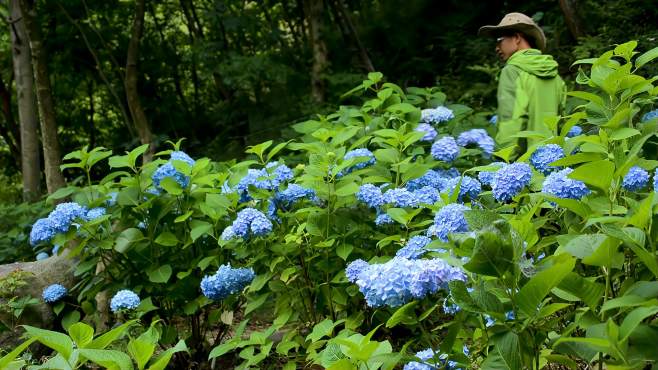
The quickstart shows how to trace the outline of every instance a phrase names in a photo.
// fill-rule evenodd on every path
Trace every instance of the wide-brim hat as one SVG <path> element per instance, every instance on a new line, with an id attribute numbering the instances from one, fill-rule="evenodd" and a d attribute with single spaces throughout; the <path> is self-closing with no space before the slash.
<path id="1" fill-rule="evenodd" d="M 479 35 L 490 36 L 497 36 L 508 31 L 514 31 L 519 32 L 530 38 L 539 49 L 543 51 L 546 45 L 546 38 L 542 29 L 535 23 L 533 19 L 522 13 L 510 13 L 505 15 L 498 25 L 487 25 L 480 28 L 478 32 Z"/>

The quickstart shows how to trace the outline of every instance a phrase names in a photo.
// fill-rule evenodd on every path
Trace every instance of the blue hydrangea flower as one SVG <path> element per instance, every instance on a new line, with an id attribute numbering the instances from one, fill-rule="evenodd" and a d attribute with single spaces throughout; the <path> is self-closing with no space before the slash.
<path id="1" fill-rule="evenodd" d="M 496 125 L 498 121 L 498 117 L 497 115 L 493 115 L 489 120 L 489 122 L 490 124 L 495 126 Z"/>
<path id="2" fill-rule="evenodd" d="M 359 275 L 370 266 L 367 262 L 361 259 L 358 259 L 353 261 L 346 267 L 345 272 L 347 278 L 349 282 L 355 283 L 358 279 Z"/>
<path id="3" fill-rule="evenodd" d="M 87 213 L 87 208 L 73 202 L 63 203 L 56 206 L 56 208 L 49 214 L 48 218 L 50 221 L 52 228 L 58 233 L 62 233 L 68 231 L 72 223 L 77 219 L 84 219 Z"/>
<path id="4" fill-rule="evenodd" d="M 383 226 L 394 223 L 394 220 L 386 213 L 379 213 L 376 218 L 374 223 L 378 226 Z"/>
<path id="5" fill-rule="evenodd" d="M 461 311 L 461 308 L 450 299 L 446 298 L 442 306 L 444 313 L 450 315 L 454 315 Z"/>
<path id="6" fill-rule="evenodd" d="M 348 174 L 354 170 L 361 169 L 365 168 L 376 163 L 376 160 L 373 153 L 369 150 L 365 148 L 359 148 L 346 152 L 343 159 L 345 161 L 354 158 L 358 158 L 359 162 L 348 168 L 343 171 L 345 173 L 341 173 L 341 175 Z"/>
<path id="7" fill-rule="evenodd" d="M 435 203 L 440 199 L 440 195 L 438 190 L 431 186 L 425 186 L 412 192 L 416 199 L 417 203 L 423 204 L 427 204 L 431 205 Z"/>
<path id="8" fill-rule="evenodd" d="M 125 310 L 132 310 L 136 309 L 139 305 L 141 301 L 137 294 L 129 290 L 119 290 L 111 299 L 110 304 L 110 308 L 113 313 Z"/>
<path id="9" fill-rule="evenodd" d="M 548 144 L 543 146 L 537 147 L 533 153 L 530 158 L 530 162 L 534 167 L 536 169 L 546 175 L 552 171 L 560 169 L 560 167 L 550 166 L 550 163 L 556 161 L 565 157 L 564 151 L 559 145 L 555 144 Z"/>
<path id="10" fill-rule="evenodd" d="M 278 162 L 269 162 L 265 167 L 266 173 L 273 177 L 270 182 L 271 184 L 269 189 L 273 189 L 278 187 L 280 185 L 293 179 L 294 175 L 293 171 L 287 166 Z"/>
<path id="11" fill-rule="evenodd" d="M 97 207 L 88 211 L 84 218 L 87 221 L 91 221 L 102 216 L 106 214 L 106 209 L 103 207 Z"/>
<path id="12" fill-rule="evenodd" d="M 429 124 L 436 124 L 449 121 L 455 117 L 453 111 L 443 106 L 439 106 L 439 107 L 427 109 L 423 109 L 421 112 L 421 118 L 419 122 Z"/>
<path id="13" fill-rule="evenodd" d="M 49 258 L 49 257 L 48 253 L 44 252 L 39 252 L 36 257 L 36 261 L 44 260 L 45 259 Z"/>
<path id="14" fill-rule="evenodd" d="M 318 199 L 314 190 L 303 187 L 297 184 L 289 184 L 287 188 L 282 191 L 277 193 L 274 198 L 275 202 L 280 206 L 284 208 L 288 208 L 303 199 L 308 199 L 317 203 Z"/>
<path id="15" fill-rule="evenodd" d="M 452 162 L 459 156 L 460 150 L 454 138 L 450 136 L 445 136 L 433 143 L 430 151 L 433 158 L 437 160 L 448 162 Z"/>
<path id="16" fill-rule="evenodd" d="M 400 257 L 396 257 L 384 264 L 371 264 L 359 274 L 356 283 L 370 308 L 383 306 L 396 307 L 403 305 L 413 299 L 421 299 L 430 294 L 436 293 L 440 289 L 445 289 L 449 281 L 457 279 L 462 280 L 466 279 L 462 270 L 451 266 L 441 259 L 423 260 L 425 259 L 411 260 Z"/>
<path id="17" fill-rule="evenodd" d="M 456 141 L 459 146 L 466 147 L 470 145 L 475 145 L 481 149 L 485 154 L 488 158 L 493 153 L 495 145 L 494 139 L 490 137 L 486 130 L 482 129 L 472 129 L 461 133 L 458 137 Z"/>
<path id="18" fill-rule="evenodd" d="M 428 236 L 436 236 L 441 240 L 448 243 L 448 236 L 450 233 L 463 232 L 468 232 L 468 225 L 463 212 L 471 208 L 461 204 L 453 203 L 454 204 L 449 204 L 440 209 L 435 215 L 434 224 L 429 227 L 427 232 Z"/>
<path id="19" fill-rule="evenodd" d="M 410 191 L 414 191 L 422 188 L 426 186 L 431 186 L 439 191 L 443 191 L 445 189 L 447 180 L 454 177 L 460 176 L 459 172 L 454 168 L 445 171 L 441 170 L 428 170 L 424 175 L 419 178 L 410 180 L 406 185 L 406 188 Z"/>
<path id="20" fill-rule="evenodd" d="M 515 315 L 514 311 L 507 311 L 505 315 L 506 320 L 510 321 L 515 320 Z"/>
<path id="21" fill-rule="evenodd" d="M 658 169 L 657 169 L 654 174 L 654 180 L 653 184 L 654 188 L 654 192 L 658 192 Z"/>
<path id="22" fill-rule="evenodd" d="M 219 267 L 216 274 L 204 277 L 200 283 L 200 287 L 204 295 L 210 299 L 215 300 L 222 300 L 233 294 L 242 291 L 245 287 L 251 283 L 255 276 L 253 269 L 249 268 L 232 268 L 229 263 Z"/>
<path id="23" fill-rule="evenodd" d="M 372 208 L 378 208 L 384 204 L 384 200 L 382 192 L 380 188 L 372 184 L 365 184 L 360 186 L 359 190 L 356 195 L 357 200 L 364 203 L 368 206 Z"/>
<path id="24" fill-rule="evenodd" d="M 109 197 L 105 202 L 108 207 L 112 207 L 112 206 L 116 205 L 117 200 L 118 192 L 114 191 L 107 194 Z"/>
<path id="25" fill-rule="evenodd" d="M 182 161 L 186 163 L 190 166 L 192 166 L 195 164 L 195 160 L 185 153 L 181 151 L 175 151 L 170 154 L 170 160 L 172 161 L 179 160 L 177 161 Z"/>
<path id="26" fill-rule="evenodd" d="M 269 162 L 263 169 L 248 169 L 246 175 L 235 185 L 233 189 L 229 188 L 228 185 L 222 186 L 222 191 L 225 193 L 236 192 L 240 195 L 240 203 L 246 202 L 252 199 L 249 193 L 249 186 L 252 186 L 258 189 L 269 190 L 278 189 L 280 185 L 284 184 L 291 180 L 294 176 L 292 170 L 284 164 L 277 162 Z"/>
<path id="27" fill-rule="evenodd" d="M 432 241 L 429 237 L 421 235 L 417 235 L 410 238 L 403 248 L 399 249 L 396 253 L 396 257 L 403 257 L 409 259 L 418 259 L 428 251 L 424 248 Z"/>
<path id="28" fill-rule="evenodd" d="M 654 110 L 653 110 L 644 114 L 641 120 L 642 122 L 646 122 L 653 119 L 658 118 L 658 109 Z"/>
<path id="29" fill-rule="evenodd" d="M 188 166 L 193 166 L 195 162 L 189 155 L 181 151 L 173 151 L 170 156 L 170 160 L 166 163 L 160 166 L 152 175 L 152 180 L 156 190 L 161 191 L 161 181 L 167 178 L 171 178 L 183 188 L 185 188 L 189 185 L 190 178 L 177 170 L 173 165 L 174 161 L 180 161 L 185 162 Z"/>
<path id="30" fill-rule="evenodd" d="M 590 191 L 585 184 L 581 181 L 569 178 L 568 175 L 574 170 L 570 168 L 564 168 L 566 169 L 549 174 L 543 182 L 542 192 L 553 195 L 558 198 L 573 199 L 579 199 L 589 194 Z"/>
<path id="31" fill-rule="evenodd" d="M 419 140 L 424 141 L 428 141 L 430 142 L 434 140 L 437 135 L 437 131 L 430 125 L 426 123 L 421 123 L 416 127 L 415 131 L 422 132 L 426 134 Z"/>
<path id="32" fill-rule="evenodd" d="M 41 218 L 36 221 L 33 225 L 30 234 L 30 243 L 33 247 L 41 243 L 49 242 L 56 234 L 56 232 L 51 224 L 50 220 L 47 218 Z"/>
<path id="33" fill-rule="evenodd" d="M 494 325 L 496 321 L 490 315 L 486 314 L 484 316 L 485 321 L 485 325 L 487 328 L 492 326 Z"/>
<path id="34" fill-rule="evenodd" d="M 646 187 L 649 181 L 649 173 L 641 167 L 637 166 L 632 166 L 623 178 L 622 187 L 629 191 L 637 191 L 641 190 Z"/>
<path id="35" fill-rule="evenodd" d="M 532 177 L 532 171 L 529 165 L 521 162 L 517 162 L 503 167 L 495 173 L 492 185 L 492 192 L 495 199 L 500 202 L 507 202 L 517 195 L 529 184 Z"/>
<path id="36" fill-rule="evenodd" d="M 59 284 L 52 284 L 44 289 L 42 293 L 42 297 L 45 303 L 54 303 L 60 300 L 67 295 L 68 291 L 63 285 Z"/>
<path id="37" fill-rule="evenodd" d="M 431 348 L 415 353 L 415 356 L 422 360 L 424 362 L 416 362 L 416 361 L 405 364 L 403 370 L 434 370 L 438 369 L 451 370 L 462 370 L 458 368 L 457 369 L 458 363 L 448 359 L 448 354 L 442 354 L 438 356 L 438 352 L 433 351 Z"/>
<path id="38" fill-rule="evenodd" d="M 396 207 L 415 207 L 419 204 L 417 200 L 413 193 L 403 188 L 397 188 L 388 190 L 383 194 L 383 199 L 384 203 L 390 204 Z"/>
<path id="39" fill-rule="evenodd" d="M 448 180 L 445 191 L 452 195 L 458 184 L 460 184 L 460 189 L 458 199 L 460 202 L 464 200 L 462 199 L 467 196 L 472 200 L 476 198 L 480 194 L 481 190 L 481 186 L 480 182 L 471 177 L 467 176 L 458 177 Z"/>
<path id="40" fill-rule="evenodd" d="M 251 236 L 262 236 L 267 234 L 272 231 L 273 225 L 271 221 L 261 212 L 253 208 L 245 208 L 238 213 L 235 221 L 223 231 L 221 238 L 224 240 L 229 240 L 238 237 L 245 239 L 247 239 Z"/>
<path id="41" fill-rule="evenodd" d="M 570 138 L 578 136 L 582 134 L 582 129 L 580 126 L 576 125 L 575 125 L 571 127 L 566 136 L 566 137 Z"/>
<path id="42" fill-rule="evenodd" d="M 478 179 L 482 185 L 486 185 L 491 186 L 496 171 L 503 167 L 507 165 L 506 163 L 502 162 L 494 162 L 488 165 L 496 168 L 490 171 L 482 171 L 478 173 Z"/>

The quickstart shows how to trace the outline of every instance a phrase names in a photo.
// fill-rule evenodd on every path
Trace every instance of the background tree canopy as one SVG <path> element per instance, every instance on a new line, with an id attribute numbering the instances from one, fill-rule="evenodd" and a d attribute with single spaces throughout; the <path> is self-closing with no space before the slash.
<path id="1" fill-rule="evenodd" d="M 640 51 L 649 49 L 658 40 L 658 11 L 653 0 L 595 1 L 591 0 L 475 1 L 388 0 L 384 1 L 343 0 L 317 0 L 209 1 L 205 0 L 125 1 L 56 0 L 31 2 L 23 0 L 40 29 L 52 93 L 60 153 L 67 153 L 83 145 L 111 147 L 120 152 L 145 141 L 140 136 L 140 125 L 148 128 L 157 149 L 167 140 L 185 137 L 190 152 L 219 160 L 235 157 L 248 144 L 280 136 L 290 124 L 341 102 L 341 94 L 361 81 L 366 72 L 376 70 L 402 86 L 440 86 L 452 101 L 466 103 L 476 108 L 495 110 L 495 77 L 499 68 L 490 39 L 476 37 L 478 27 L 497 23 L 505 13 L 517 10 L 533 16 L 547 32 L 549 53 L 558 59 L 563 77 L 572 81 L 578 69 L 568 67 L 574 59 L 594 56 L 599 50 L 630 39 L 638 39 Z M 2 41 L 0 94 L 3 100 L 2 133 L 2 160 L 6 176 L 19 175 L 20 142 L 15 73 L 12 67 L 12 40 L 10 31 L 21 20 L 10 16 L 12 1 L 6 1 L 2 10 L 7 21 Z M 133 27 L 142 5 L 143 29 Z M 143 115 L 130 103 L 136 98 Z"/>

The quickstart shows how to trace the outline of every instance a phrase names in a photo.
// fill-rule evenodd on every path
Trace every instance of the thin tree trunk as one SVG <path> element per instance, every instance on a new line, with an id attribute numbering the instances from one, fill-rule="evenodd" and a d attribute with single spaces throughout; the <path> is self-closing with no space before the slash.
<path id="1" fill-rule="evenodd" d="M 559 5 L 562 10 L 568 29 L 575 40 L 585 35 L 584 29 L 580 18 L 577 11 L 577 0 L 559 0 Z"/>
<path id="2" fill-rule="evenodd" d="M 324 74 L 328 66 L 328 57 L 327 48 L 324 39 L 324 13 L 324 0 L 306 0 L 306 13 L 309 25 L 309 38 L 311 46 L 313 58 L 311 73 L 311 94 L 314 101 L 319 102 L 324 102 L 326 97 L 326 82 Z"/>
<path id="3" fill-rule="evenodd" d="M 374 72 L 375 69 L 369 56 L 359 37 L 355 27 L 352 21 L 348 11 L 345 6 L 342 0 L 334 0 L 334 4 L 340 17 L 343 21 L 348 29 L 350 34 L 357 49 L 362 63 L 365 69 L 369 72 Z"/>
<path id="4" fill-rule="evenodd" d="M 20 170 L 21 166 L 20 135 L 19 131 L 16 125 L 12 111 L 11 94 L 0 75 L 0 99 L 2 107 L 2 111 L 6 125 L 0 125 L 0 133 L 9 147 L 11 154 L 16 160 L 17 169 Z"/>
<path id="5" fill-rule="evenodd" d="M 148 144 L 152 143 L 152 134 L 150 126 L 139 97 L 138 88 L 138 70 L 137 66 L 139 57 L 139 46 L 141 37 L 143 33 L 145 9 L 145 0 L 136 0 L 135 15 L 131 30 L 131 36 L 128 47 L 126 62 L 126 68 L 124 84 L 126 92 L 126 96 L 130 112 L 141 143 Z M 148 152 L 152 155 L 147 155 L 144 159 L 149 160 L 154 152 L 152 144 Z"/>
<path id="6" fill-rule="evenodd" d="M 23 200 L 29 202 L 37 201 L 41 194 L 39 142 L 38 121 L 36 101 L 34 90 L 34 77 L 32 71 L 30 50 L 25 28 L 20 9 L 19 0 L 9 0 L 10 23 L 10 30 L 12 45 L 13 68 L 15 77 L 16 93 L 20 131 L 21 153 L 21 168 L 23 184 Z"/>
<path id="7" fill-rule="evenodd" d="M 27 0 L 19 0 L 21 12 L 24 19 L 31 52 L 34 77 L 40 120 L 43 147 L 46 182 L 49 195 L 65 185 L 64 178 L 60 169 L 61 159 L 61 154 L 58 140 L 56 119 L 51 86 L 49 78 L 47 63 L 48 59 L 43 46 L 40 29 L 36 17 L 36 7 L 29 5 Z"/>

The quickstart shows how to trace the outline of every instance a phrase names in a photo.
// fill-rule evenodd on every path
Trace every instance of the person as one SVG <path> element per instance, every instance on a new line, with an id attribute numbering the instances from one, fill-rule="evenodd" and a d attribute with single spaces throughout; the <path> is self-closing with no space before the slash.
<path id="1" fill-rule="evenodd" d="M 566 87 L 558 72 L 558 65 L 551 55 L 541 54 L 546 46 L 546 38 L 541 28 L 527 15 L 519 13 L 506 14 L 498 25 L 488 25 L 480 28 L 479 34 L 496 38 L 496 53 L 505 64 L 501 71 L 498 84 L 497 99 L 498 103 L 496 140 L 501 148 L 517 145 L 517 152 L 522 153 L 540 140 L 539 135 L 531 135 L 526 138 L 517 138 L 512 136 L 521 131 L 535 131 L 544 136 L 552 135 L 551 131 L 545 123 L 545 118 L 558 115 L 564 106 L 566 95 Z"/>

